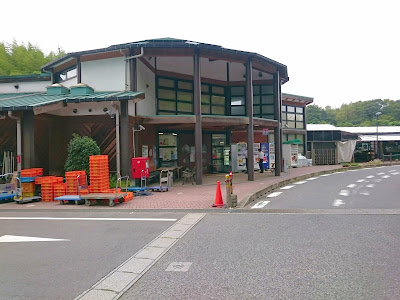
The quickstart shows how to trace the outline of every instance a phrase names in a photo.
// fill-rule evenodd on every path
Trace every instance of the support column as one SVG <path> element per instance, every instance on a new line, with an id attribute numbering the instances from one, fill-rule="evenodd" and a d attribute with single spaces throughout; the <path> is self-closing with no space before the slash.
<path id="1" fill-rule="evenodd" d="M 35 160 L 34 137 L 34 114 L 32 110 L 24 111 L 22 121 L 21 120 L 22 126 L 22 149 L 23 167 L 24 169 L 29 168 L 35 167 Z"/>
<path id="2" fill-rule="evenodd" d="M 275 176 L 280 176 L 282 169 L 282 142 L 281 113 L 282 102 L 281 93 L 281 87 L 279 71 L 273 75 L 274 89 L 274 99 L 275 107 L 274 116 L 278 123 L 278 127 L 274 128 L 275 150 Z"/>
<path id="3" fill-rule="evenodd" d="M 120 147 L 121 155 L 121 176 L 130 176 L 131 165 L 131 161 L 129 153 L 130 146 L 129 143 L 130 139 L 129 132 L 129 123 L 128 104 L 128 100 L 121 100 L 120 103 L 121 116 L 120 119 L 120 139 L 121 149 Z"/>
<path id="4" fill-rule="evenodd" d="M 246 66 L 246 107 L 247 115 L 249 119 L 249 123 L 247 127 L 247 150 L 248 156 L 247 154 L 248 160 L 247 164 L 248 170 L 248 181 L 254 181 L 254 161 L 253 156 L 254 134 L 254 128 L 253 105 L 253 96 L 252 73 L 252 61 L 249 57 Z"/>
<path id="5" fill-rule="evenodd" d="M 77 56 L 77 81 L 78 84 L 81 83 L 81 63 L 80 56 Z"/>
<path id="6" fill-rule="evenodd" d="M 194 65 L 194 109 L 196 121 L 195 128 L 195 150 L 196 172 L 196 184 L 201 186 L 202 182 L 203 167 L 202 162 L 202 128 L 201 105 L 201 79 L 200 60 L 200 56 L 198 48 L 195 52 L 193 63 Z"/>

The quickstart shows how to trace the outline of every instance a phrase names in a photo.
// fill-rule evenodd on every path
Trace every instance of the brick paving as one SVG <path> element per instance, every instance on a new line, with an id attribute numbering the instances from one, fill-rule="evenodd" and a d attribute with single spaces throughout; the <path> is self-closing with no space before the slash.
<path id="1" fill-rule="evenodd" d="M 220 181 L 222 196 L 225 204 L 226 195 L 225 188 L 225 174 L 208 174 L 203 176 L 203 184 L 198 186 L 190 183 L 175 182 L 168 192 L 152 192 L 152 195 L 146 196 L 136 196 L 130 201 L 120 204 L 116 203 L 112 209 L 210 209 L 215 202 L 216 189 L 217 181 Z M 281 176 L 275 176 L 269 172 L 259 173 L 255 173 L 255 181 L 247 181 L 247 174 L 241 173 L 233 174 L 234 194 L 237 194 L 238 203 L 244 199 L 246 195 L 251 194 L 276 183 L 301 176 L 325 171 L 329 172 L 338 169 L 344 169 L 339 165 L 328 165 L 326 166 L 314 166 L 289 169 L 287 173 L 282 173 Z M 90 206 L 69 204 L 61 205 L 57 202 L 35 202 L 26 204 L 9 203 L 1 204 L 0 209 L 74 209 L 111 209 L 106 203 Z"/>

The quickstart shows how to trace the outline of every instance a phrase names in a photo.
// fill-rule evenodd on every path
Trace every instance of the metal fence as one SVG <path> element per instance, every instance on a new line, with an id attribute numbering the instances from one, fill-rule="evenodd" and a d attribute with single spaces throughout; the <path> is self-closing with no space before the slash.
<path id="1" fill-rule="evenodd" d="M 336 164 L 336 160 L 335 149 L 313 149 L 313 164 L 316 165 L 332 165 Z"/>
<path id="2" fill-rule="evenodd" d="M 393 161 L 400 160 L 400 154 L 386 154 L 388 155 L 383 155 L 383 161 L 388 161 L 392 162 Z"/>

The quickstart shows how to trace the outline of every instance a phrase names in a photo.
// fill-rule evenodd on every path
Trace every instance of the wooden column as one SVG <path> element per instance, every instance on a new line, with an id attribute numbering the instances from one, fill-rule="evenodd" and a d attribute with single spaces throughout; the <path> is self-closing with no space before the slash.
<path id="1" fill-rule="evenodd" d="M 120 138 L 121 170 L 121 176 L 131 176 L 130 172 L 131 168 L 131 157 L 129 153 L 130 146 L 129 145 L 130 138 L 129 133 L 130 132 L 129 127 L 128 101 L 129 100 L 121 100 L 120 103 L 120 108 L 121 112 L 120 119 Z"/>
<path id="2" fill-rule="evenodd" d="M 77 82 L 78 84 L 81 83 L 81 63 L 80 56 L 78 56 L 76 57 L 77 61 Z"/>
<path id="3" fill-rule="evenodd" d="M 22 155 L 23 163 L 22 167 L 23 169 L 35 167 L 35 160 L 34 137 L 34 114 L 32 110 L 23 112 L 23 117 L 21 121 L 22 133 Z"/>
<path id="4" fill-rule="evenodd" d="M 282 102 L 281 93 L 281 87 L 279 71 L 273 75 L 274 89 L 274 101 L 275 107 L 274 116 L 278 123 L 278 127 L 274 129 L 275 149 L 275 176 L 280 176 L 282 169 L 282 131 L 281 124 L 282 120 L 281 113 Z"/>
<path id="5" fill-rule="evenodd" d="M 195 150 L 196 172 L 196 184 L 201 186 L 202 182 L 202 175 L 203 171 L 202 160 L 202 128 L 201 105 L 201 81 L 200 58 L 199 52 L 198 48 L 195 52 L 193 61 L 194 73 L 194 111 L 196 120 L 195 129 Z"/>
<path id="6" fill-rule="evenodd" d="M 254 161 L 253 156 L 254 134 L 254 129 L 253 106 L 253 96 L 252 73 L 252 61 L 249 57 L 246 66 L 246 107 L 247 115 L 249 119 L 249 123 L 247 127 L 247 150 L 248 156 L 247 154 L 248 160 L 247 164 L 248 170 L 248 181 L 254 181 Z"/>

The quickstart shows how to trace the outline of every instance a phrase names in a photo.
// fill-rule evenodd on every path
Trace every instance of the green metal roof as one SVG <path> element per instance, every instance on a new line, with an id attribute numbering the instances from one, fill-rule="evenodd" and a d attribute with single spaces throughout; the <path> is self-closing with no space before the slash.
<path id="1" fill-rule="evenodd" d="M 33 108 L 53 104 L 60 102 L 70 103 L 91 102 L 117 101 L 126 100 L 131 100 L 136 98 L 143 99 L 144 97 L 144 92 L 123 91 L 119 92 L 111 91 L 109 92 L 94 92 L 89 94 L 79 95 L 64 94 L 54 95 L 49 95 L 45 93 L 37 94 L 29 94 L 25 95 L 17 94 L 0 94 L 0 111 L 32 110 Z M 4 97 L 4 95 L 8 95 L 8 97 Z"/>

